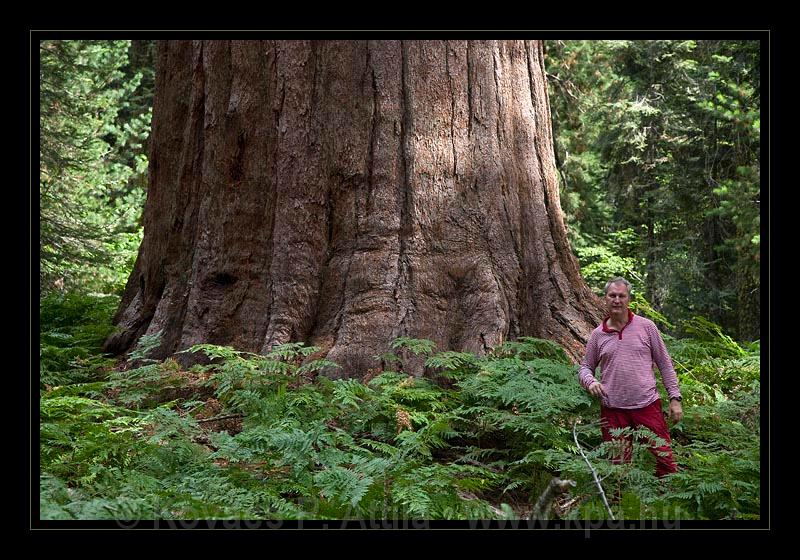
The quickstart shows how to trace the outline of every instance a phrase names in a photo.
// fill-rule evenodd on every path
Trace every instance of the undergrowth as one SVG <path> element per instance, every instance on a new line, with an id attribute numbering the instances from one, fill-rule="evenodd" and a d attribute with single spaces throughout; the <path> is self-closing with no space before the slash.
<path id="1" fill-rule="evenodd" d="M 204 343 L 184 351 L 203 354 L 211 363 L 184 369 L 175 359 L 147 360 L 147 347 L 158 342 L 157 335 L 143 340 L 130 362 L 115 365 L 99 352 L 115 302 L 86 298 L 61 298 L 42 301 L 40 355 L 40 518 L 47 519 L 502 519 L 528 517 L 533 503 L 554 475 L 577 482 L 575 488 L 555 501 L 551 517 L 593 519 L 609 517 L 591 474 L 575 443 L 575 437 L 598 473 L 615 517 L 631 519 L 719 519 L 758 518 L 760 509 L 760 373 L 758 344 L 742 347 L 700 317 L 688 326 L 694 338 L 678 340 L 665 336 L 676 365 L 684 397 L 684 420 L 671 428 L 674 452 L 681 471 L 662 480 L 654 478 L 654 458 L 638 443 L 631 464 L 612 464 L 613 445 L 601 442 L 598 406 L 576 382 L 576 369 L 560 347 L 548 341 L 525 337 L 499 346 L 486 356 L 450 351 L 437 352 L 433 342 L 401 337 L 377 361 L 388 368 L 358 379 L 331 379 L 336 363 L 313 358 L 319 349 L 298 343 L 283 344 L 262 356 Z M 402 375 L 402 355 L 424 357 L 427 377 Z"/>

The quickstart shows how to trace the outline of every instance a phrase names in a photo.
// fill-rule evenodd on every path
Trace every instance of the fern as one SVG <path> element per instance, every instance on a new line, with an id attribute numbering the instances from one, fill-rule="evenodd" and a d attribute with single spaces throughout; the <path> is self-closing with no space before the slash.
<path id="1" fill-rule="evenodd" d="M 360 441 L 360 445 L 364 448 L 368 448 L 372 450 L 381 452 L 388 456 L 397 456 L 400 452 L 400 448 L 385 442 L 366 438 L 361 440 Z"/>
<path id="2" fill-rule="evenodd" d="M 129 359 L 133 361 L 140 360 L 144 362 L 153 362 L 154 360 L 149 359 L 146 357 L 149 353 L 160 345 L 162 341 L 162 331 L 160 330 L 156 332 L 148 335 L 141 336 L 135 348 L 129 355 Z"/>
<path id="3" fill-rule="evenodd" d="M 75 383 L 64 386 L 50 388 L 41 394 L 41 398 L 49 399 L 51 398 L 69 396 L 83 396 L 89 399 L 98 400 L 103 397 L 108 386 L 106 382 L 100 381 L 95 382 L 81 383 Z"/>
<path id="4" fill-rule="evenodd" d="M 99 337 L 49 318 L 41 352 L 48 364 L 41 371 L 59 384 L 43 383 L 40 398 L 40 503 L 43 519 L 208 518 L 298 519 L 407 518 L 447 519 L 514 518 L 519 505 L 536 498 L 554 473 L 576 480 L 571 509 L 558 513 L 570 518 L 607 516 L 594 482 L 571 437 L 577 416 L 597 418 L 600 408 L 577 383 L 575 369 L 558 346 L 529 336 L 503 344 L 486 357 L 460 352 L 437 352 L 432 341 L 397 338 L 391 348 L 423 359 L 438 380 L 449 379 L 446 389 L 431 380 L 385 371 L 364 384 L 354 379 L 333 380 L 317 373 L 337 367 L 332 361 L 312 358 L 318 349 L 298 343 L 279 345 L 263 356 L 214 345 L 196 345 L 186 352 L 203 352 L 211 362 L 184 372 L 174 360 L 144 362 L 143 367 L 108 373 L 108 361 L 99 355 Z M 673 450 L 682 470 L 659 481 L 653 476 L 654 459 L 647 446 L 648 432 L 623 432 L 636 437 L 631 464 L 614 464 L 615 444 L 602 441 L 598 422 L 578 424 L 579 440 L 607 489 L 621 499 L 613 504 L 617 517 L 725 519 L 758 518 L 760 502 L 760 344 L 737 347 L 709 322 L 695 321 L 695 338 L 675 339 L 665 336 L 678 368 L 684 399 L 685 420 L 673 427 Z M 213 414 L 242 416 L 232 432 L 216 431 L 233 424 L 198 422 L 192 417 L 214 391 Z M 135 352 L 143 361 L 152 351 L 146 338 Z M 387 353 L 383 365 L 398 361 L 395 353 Z"/>
<path id="5" fill-rule="evenodd" d="M 114 330 L 111 319 L 119 300 L 117 297 L 99 297 L 68 293 L 66 294 L 50 294 L 40 300 L 39 323 L 40 330 L 39 367 L 41 388 L 64 385 L 80 382 L 91 382 L 103 380 L 114 361 L 102 356 L 100 349 L 104 341 Z"/>
<path id="6" fill-rule="evenodd" d="M 356 508 L 374 481 L 373 477 L 353 470 L 338 466 L 320 471 L 314 475 L 314 482 L 319 488 L 323 495 L 338 502 L 348 503 Z"/>
<path id="7" fill-rule="evenodd" d="M 319 347 L 310 346 L 306 347 L 303 342 L 297 342 L 295 343 L 287 343 L 275 346 L 271 350 L 266 356 L 267 359 L 278 361 L 290 361 L 295 359 L 309 356 L 319 351 Z"/>
<path id="8" fill-rule="evenodd" d="M 333 402 L 345 406 L 353 407 L 357 409 L 364 399 L 373 392 L 370 388 L 355 380 L 351 379 L 342 379 L 334 381 L 333 398 Z"/>
<path id="9" fill-rule="evenodd" d="M 425 362 L 425 366 L 432 369 L 437 370 L 442 377 L 455 380 L 461 380 L 467 375 L 474 372 L 474 368 L 480 363 L 480 359 L 476 356 L 472 354 L 461 352 L 446 351 L 437 353 L 429 357 Z"/>
<path id="10" fill-rule="evenodd" d="M 116 409 L 108 404 L 95 400 L 82 397 L 70 396 L 54 396 L 44 398 L 40 400 L 40 417 L 42 422 L 45 423 L 74 418 L 79 416 L 84 420 L 94 421 L 112 418 L 116 415 Z"/>
<path id="11" fill-rule="evenodd" d="M 719 357 L 741 357 L 747 354 L 745 350 L 731 338 L 723 333 L 720 326 L 702 317 L 697 316 L 684 323 L 683 328 L 689 333 L 693 335 L 696 340 L 705 344 L 707 348 L 713 348 L 714 354 Z"/>
<path id="12" fill-rule="evenodd" d="M 162 395 L 166 394 L 168 390 L 185 386 L 187 382 L 185 378 L 180 375 L 180 368 L 177 362 L 171 359 L 163 362 L 154 363 L 129 370 L 115 371 L 109 376 L 108 391 L 115 395 L 115 399 L 126 406 L 144 408 L 157 405 L 162 399 Z"/>
<path id="13" fill-rule="evenodd" d="M 340 369 L 341 366 L 332 361 L 324 359 L 319 359 L 308 362 L 297 369 L 297 375 L 307 375 L 314 372 L 318 372 L 325 369 Z"/>
<path id="14" fill-rule="evenodd" d="M 471 486 L 468 474 L 474 474 L 476 470 L 460 465 L 440 465 L 434 464 L 414 468 L 396 479 L 392 487 L 392 497 L 411 518 L 443 519 L 472 516 L 487 517 L 492 514 L 487 503 L 477 498 L 464 499 L 459 492 L 460 485 Z"/>
<path id="15" fill-rule="evenodd" d="M 390 343 L 391 348 L 394 349 L 405 348 L 415 355 L 429 355 L 433 353 L 437 345 L 433 341 L 422 339 L 417 339 L 406 337 L 398 337 Z"/>
<path id="16" fill-rule="evenodd" d="M 520 337 L 515 341 L 508 341 L 502 344 L 499 348 L 495 350 L 494 354 L 499 357 L 508 356 L 515 356 L 522 360 L 531 360 L 536 358 L 540 358 L 563 364 L 571 364 L 571 361 L 562 347 L 551 341 L 543 339 L 539 339 L 531 337 Z"/>
<path id="17" fill-rule="evenodd" d="M 221 346 L 209 344 L 199 344 L 191 347 L 180 352 L 184 353 L 186 352 L 193 353 L 202 352 L 211 359 L 218 359 L 229 360 L 238 357 L 244 353 L 236 350 L 231 347 Z"/>

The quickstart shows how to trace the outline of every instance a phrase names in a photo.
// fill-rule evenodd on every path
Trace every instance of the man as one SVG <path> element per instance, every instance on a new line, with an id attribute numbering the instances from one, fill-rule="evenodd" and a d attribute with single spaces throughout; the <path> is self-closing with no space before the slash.
<path id="1" fill-rule="evenodd" d="M 677 471 L 670 444 L 671 440 L 665 420 L 653 370 L 653 361 L 658 366 L 670 400 L 669 409 L 670 418 L 677 423 L 683 415 L 677 377 L 673 364 L 656 325 L 650 320 L 635 314 L 629 310 L 631 285 L 626 279 L 617 276 L 605 285 L 605 298 L 609 314 L 591 334 L 586 349 L 586 354 L 579 371 L 579 382 L 593 397 L 601 398 L 601 428 L 604 441 L 612 440 L 610 429 L 628 427 L 646 427 L 667 443 L 663 446 L 650 448 L 656 458 L 656 476 L 660 477 Z M 627 463 L 631 458 L 631 445 L 628 437 L 623 458 Z M 602 383 L 593 376 L 598 363 L 601 368 Z"/>

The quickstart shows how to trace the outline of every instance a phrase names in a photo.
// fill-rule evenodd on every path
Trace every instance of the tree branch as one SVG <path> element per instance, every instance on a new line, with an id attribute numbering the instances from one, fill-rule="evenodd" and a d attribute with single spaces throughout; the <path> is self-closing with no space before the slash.
<path id="1" fill-rule="evenodd" d="M 603 489 L 598 477 L 597 473 L 591 464 L 578 441 L 576 430 L 577 424 L 577 419 L 573 425 L 573 432 L 574 440 L 582 457 L 589 467 L 604 504 L 612 520 L 616 520 L 612 512 Z"/>
<path id="2" fill-rule="evenodd" d="M 198 424 L 199 423 L 203 423 L 234 418 L 239 418 L 243 417 L 243 414 L 227 414 L 229 415 L 224 415 L 210 418 L 206 419 L 202 419 L 196 420 Z"/>
<path id="3" fill-rule="evenodd" d="M 570 480 L 563 480 L 557 477 L 553 477 L 548 485 L 535 504 L 529 519 L 534 520 L 546 519 L 547 514 L 553 501 L 557 495 L 565 492 L 571 487 L 575 487 L 577 482 Z"/>

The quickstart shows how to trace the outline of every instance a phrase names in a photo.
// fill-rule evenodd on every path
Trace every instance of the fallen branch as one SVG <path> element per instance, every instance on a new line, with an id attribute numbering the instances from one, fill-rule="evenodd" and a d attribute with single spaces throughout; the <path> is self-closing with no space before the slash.
<path id="1" fill-rule="evenodd" d="M 206 419 L 198 419 L 196 423 L 203 423 L 234 418 L 241 418 L 245 415 L 241 414 L 229 414 L 227 415 L 219 416 Z"/>
<path id="2" fill-rule="evenodd" d="M 529 519 L 534 520 L 541 520 L 545 519 L 550 509 L 552 502 L 559 494 L 563 494 L 571 487 L 575 487 L 577 482 L 570 480 L 563 480 L 554 476 L 548 485 L 538 499 L 534 506 Z"/>
<path id="3" fill-rule="evenodd" d="M 606 496 L 599 479 L 597 473 L 591 464 L 578 441 L 576 430 L 577 424 L 577 419 L 573 425 L 573 432 L 574 440 L 582 457 L 589 467 L 604 504 L 612 520 L 616 520 L 608 503 Z"/>

